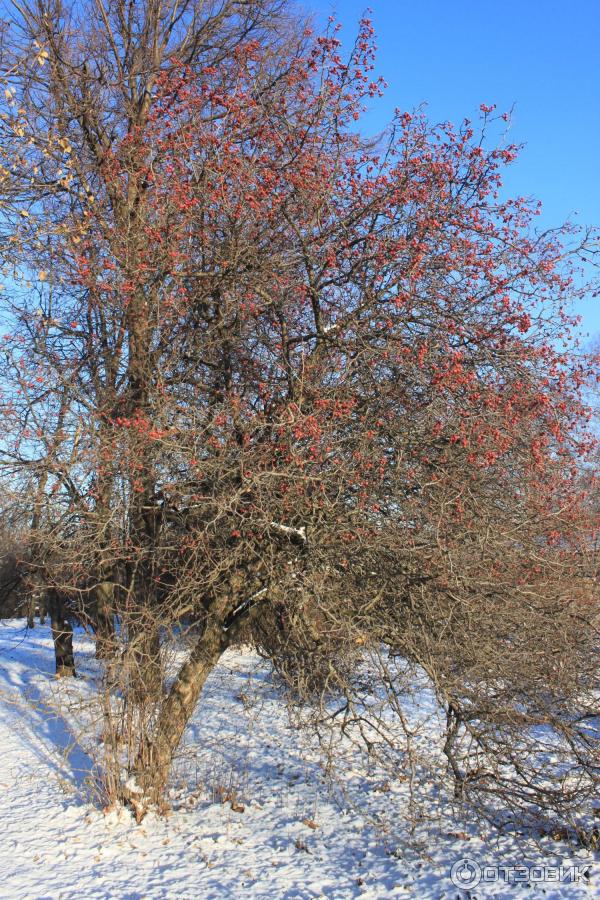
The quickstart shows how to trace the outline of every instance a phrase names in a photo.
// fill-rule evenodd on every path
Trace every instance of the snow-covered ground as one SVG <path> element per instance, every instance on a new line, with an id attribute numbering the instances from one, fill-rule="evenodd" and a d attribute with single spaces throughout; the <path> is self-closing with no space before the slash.
<path id="1" fill-rule="evenodd" d="M 409 846 L 406 838 L 406 798 L 404 786 L 386 784 L 374 773 L 360 772 L 344 761 L 339 789 L 333 790 L 323 778 L 318 757 L 290 724 L 283 703 L 264 663 L 254 654 L 229 651 L 209 681 L 174 775 L 171 814 L 163 820 L 149 815 L 139 827 L 127 812 L 105 814 L 89 797 L 91 761 L 76 743 L 77 703 L 92 695 L 97 671 L 90 640 L 78 633 L 76 647 L 80 678 L 75 682 L 54 680 L 51 637 L 46 627 L 25 630 L 23 619 L 0 623 L 0 898 L 48 900 L 107 898 L 281 898 L 512 897 L 525 891 L 540 897 L 591 897 L 600 892 L 600 859 L 549 840 L 546 856 L 531 846 L 520 846 L 516 838 L 498 838 L 479 825 L 461 826 L 441 815 L 420 823 Z M 495 878 L 490 870 L 470 894 L 452 885 L 451 868 L 465 858 L 482 867 L 533 866 L 530 885 L 505 883 L 506 869 Z M 560 873 L 539 866 L 591 865 L 591 879 L 560 885 Z M 57 691 L 70 693 L 73 712 L 68 721 L 52 712 Z M 377 827 L 362 811 L 372 810 Z M 364 802 L 360 807 L 351 802 L 360 796 Z"/>

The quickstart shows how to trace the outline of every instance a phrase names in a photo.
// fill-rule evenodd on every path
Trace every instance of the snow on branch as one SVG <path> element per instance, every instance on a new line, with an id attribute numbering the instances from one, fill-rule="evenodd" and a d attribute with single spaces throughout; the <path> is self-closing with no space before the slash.
<path id="1" fill-rule="evenodd" d="M 305 544 L 307 543 L 306 527 L 304 526 L 297 528 L 291 526 L 287 526 L 276 522 L 271 522 L 270 526 L 278 532 L 287 536 L 291 541 L 298 542 Z"/>

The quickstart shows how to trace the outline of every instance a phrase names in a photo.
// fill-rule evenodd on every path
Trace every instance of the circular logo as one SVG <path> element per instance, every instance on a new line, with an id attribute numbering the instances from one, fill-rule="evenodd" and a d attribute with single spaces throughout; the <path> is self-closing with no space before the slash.
<path id="1" fill-rule="evenodd" d="M 480 865 L 476 862 L 468 858 L 463 858 L 455 863 L 452 867 L 450 875 L 453 885 L 460 889 L 469 890 L 477 886 L 480 882 L 482 875 L 482 871 Z"/>

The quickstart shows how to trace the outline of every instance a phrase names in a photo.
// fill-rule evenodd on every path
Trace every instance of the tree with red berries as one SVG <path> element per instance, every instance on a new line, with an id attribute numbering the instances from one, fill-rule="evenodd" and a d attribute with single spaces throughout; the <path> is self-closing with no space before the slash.
<path id="1" fill-rule="evenodd" d="M 579 463 L 592 448 L 581 391 L 589 376 L 589 362 L 567 351 L 573 236 L 568 228 L 540 234 L 532 227 L 539 208 L 522 198 L 504 199 L 500 172 L 518 153 L 509 143 L 487 150 L 485 135 L 499 121 L 492 107 L 481 107 L 481 125 L 430 127 L 423 116 L 400 113 L 376 141 L 356 131 L 366 103 L 383 91 L 374 69 L 373 30 L 365 18 L 350 54 L 343 55 L 335 26 L 321 37 L 291 19 L 276 38 L 268 14 L 285 15 L 274 3 L 227 3 L 212 11 L 189 3 L 176 23 L 175 4 L 122 4 L 94 5 L 77 21 L 73 9 L 41 0 L 23 12 L 21 24 L 38 50 L 34 63 L 18 69 L 3 126 L 19 143 L 21 166 L 4 216 L 13 233 L 19 277 L 5 302 L 13 324 L 4 340 L 4 469 L 37 504 L 35 580 L 94 625 L 108 680 L 136 724 L 122 780 L 134 773 L 142 791 L 133 798 L 140 815 L 163 795 L 172 762 L 208 676 L 226 649 L 243 639 L 257 646 L 320 717 L 331 698 L 342 698 L 338 720 L 347 732 L 387 734 L 389 710 L 400 712 L 407 663 L 424 673 L 448 722 L 443 750 L 458 796 L 532 812 L 545 806 L 563 817 L 574 815 L 595 783 L 597 747 L 586 726 L 595 709 L 598 602 L 593 589 L 592 528 Z M 355 675 L 366 667 L 371 695 L 387 697 L 386 714 L 367 703 Z M 188 655 L 174 672 L 168 664 L 169 634 Z M 557 763 L 540 761 L 542 724 Z M 578 771 L 572 785 L 559 782 L 565 761 Z M 399 737 L 382 744 L 405 752 Z"/>

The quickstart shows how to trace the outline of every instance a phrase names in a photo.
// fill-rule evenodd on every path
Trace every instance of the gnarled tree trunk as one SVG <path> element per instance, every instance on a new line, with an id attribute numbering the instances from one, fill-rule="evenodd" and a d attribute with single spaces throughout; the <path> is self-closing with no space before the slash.
<path id="1" fill-rule="evenodd" d="M 206 627 L 174 681 L 167 696 L 163 702 L 153 735 L 141 747 L 137 765 L 137 777 L 145 799 L 150 802 L 158 802 L 166 785 L 174 755 L 208 677 L 229 643 L 228 635 L 217 623 Z"/>

